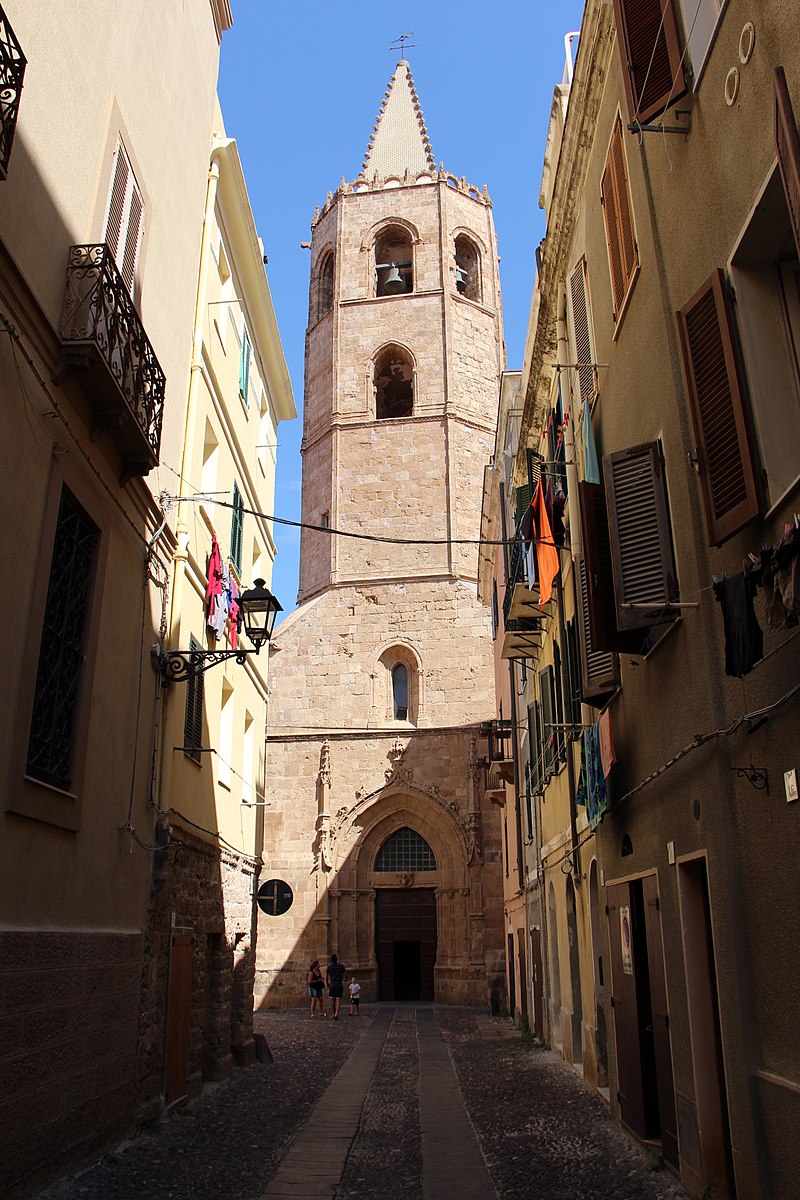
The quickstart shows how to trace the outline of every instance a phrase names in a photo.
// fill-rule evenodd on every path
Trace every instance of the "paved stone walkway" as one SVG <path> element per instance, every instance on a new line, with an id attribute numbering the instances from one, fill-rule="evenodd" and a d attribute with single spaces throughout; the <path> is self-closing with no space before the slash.
<path id="1" fill-rule="evenodd" d="M 558 1056 L 526 1045 L 510 1023 L 468 1010 L 426 1006 L 367 1007 L 358 1017 L 310 1021 L 307 1012 L 274 1011 L 256 1016 L 256 1028 L 266 1035 L 275 1061 L 237 1073 L 231 1080 L 207 1088 L 202 1098 L 104 1159 L 92 1169 L 43 1193 L 42 1200 L 339 1200 L 687 1200 L 671 1175 L 611 1126 L 605 1105 Z"/>

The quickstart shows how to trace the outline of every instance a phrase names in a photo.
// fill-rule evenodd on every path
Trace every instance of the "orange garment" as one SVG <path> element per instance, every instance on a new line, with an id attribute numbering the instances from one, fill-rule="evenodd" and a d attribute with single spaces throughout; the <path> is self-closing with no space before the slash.
<path id="1" fill-rule="evenodd" d="M 553 581 L 558 573 L 560 565 L 558 551 L 554 543 L 546 507 L 543 489 L 539 479 L 532 503 L 536 535 L 536 549 L 540 597 L 540 609 L 551 598 Z"/>

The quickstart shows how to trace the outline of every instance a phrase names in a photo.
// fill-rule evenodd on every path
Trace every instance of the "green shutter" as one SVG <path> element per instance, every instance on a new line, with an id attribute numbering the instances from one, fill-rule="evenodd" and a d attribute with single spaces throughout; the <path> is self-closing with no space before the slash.
<path id="1" fill-rule="evenodd" d="M 246 408 L 248 404 L 249 373 L 250 369 L 251 347 L 249 338 L 246 327 L 243 330 L 243 336 L 240 361 L 240 376 L 239 387 L 240 395 Z"/>
<path id="2" fill-rule="evenodd" d="M 234 481 L 233 490 L 233 503 L 230 545 L 230 558 L 237 571 L 241 576 L 243 534 L 243 500 L 237 484 Z"/>
<path id="3" fill-rule="evenodd" d="M 543 790 L 543 767 L 540 728 L 539 704 L 536 700 L 528 708 L 529 752 L 529 774 L 530 788 L 533 794 L 540 794 Z"/>
<path id="4" fill-rule="evenodd" d="M 184 730 L 184 745 L 187 755 L 198 763 L 202 762 L 201 756 L 203 721 L 204 676 L 202 672 L 197 671 L 188 676 L 187 681 L 186 700 Z M 190 650 L 192 655 L 202 649 L 201 644 L 192 636 L 190 640 Z"/>

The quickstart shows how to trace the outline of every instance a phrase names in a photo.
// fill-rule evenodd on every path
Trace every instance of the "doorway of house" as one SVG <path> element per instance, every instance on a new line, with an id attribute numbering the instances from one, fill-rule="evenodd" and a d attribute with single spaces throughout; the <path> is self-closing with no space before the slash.
<path id="1" fill-rule="evenodd" d="M 380 1000 L 399 1001 L 432 1001 L 434 997 L 434 970 L 436 955 L 436 905 L 434 888 L 395 889 L 381 888 L 376 892 L 376 955 L 378 970 L 378 992 Z"/>
<path id="2" fill-rule="evenodd" d="M 643 1140 L 661 1140 L 663 1157 L 677 1169 L 679 1162 L 675 1101 L 660 906 L 657 877 L 652 874 L 621 883 L 608 885 L 606 891 L 612 973 L 612 1005 L 616 1038 L 618 1086 L 617 1097 L 621 1119 Z"/>

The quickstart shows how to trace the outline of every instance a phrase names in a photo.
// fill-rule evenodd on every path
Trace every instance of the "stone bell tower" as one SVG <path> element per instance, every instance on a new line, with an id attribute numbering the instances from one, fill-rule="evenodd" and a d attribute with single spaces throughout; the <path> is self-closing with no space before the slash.
<path id="1" fill-rule="evenodd" d="M 483 470 L 493 450 L 498 390 L 504 360 L 497 249 L 489 195 L 435 164 L 408 62 L 400 60 L 386 92 L 358 179 L 341 185 L 313 217 L 309 317 L 306 345 L 302 509 L 302 530 L 299 605 L 273 636 L 265 792 L 265 879 L 287 883 L 294 897 L 287 911 L 260 914 L 257 992 L 265 1005 L 299 1003 L 309 960 L 334 952 L 359 974 L 366 999 L 424 999 L 486 1005 L 504 974 L 499 823 L 483 790 L 478 724 L 494 712 L 490 616 L 478 602 L 476 585 Z"/>

